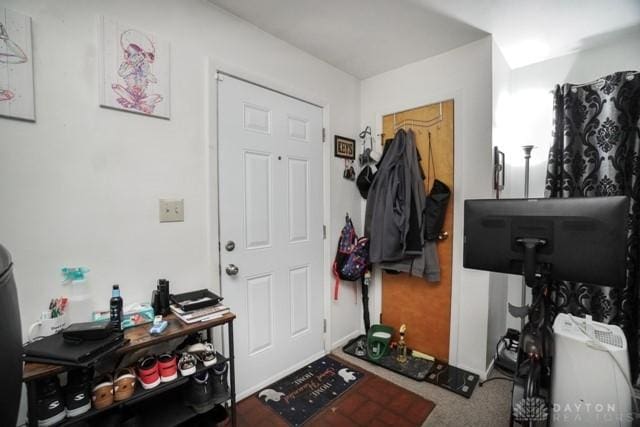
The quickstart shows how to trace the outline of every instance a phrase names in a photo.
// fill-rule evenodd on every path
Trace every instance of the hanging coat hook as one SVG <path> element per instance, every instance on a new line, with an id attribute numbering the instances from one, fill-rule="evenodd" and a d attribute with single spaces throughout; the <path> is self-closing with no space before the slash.
<path id="1" fill-rule="evenodd" d="M 359 137 L 361 139 L 366 139 L 364 138 L 368 135 L 371 136 L 371 128 L 370 126 L 366 126 L 366 128 L 362 131 L 360 132 Z"/>

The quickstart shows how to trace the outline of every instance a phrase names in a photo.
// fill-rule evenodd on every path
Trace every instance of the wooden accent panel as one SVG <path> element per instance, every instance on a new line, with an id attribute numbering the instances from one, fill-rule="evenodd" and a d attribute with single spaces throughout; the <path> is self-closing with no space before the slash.
<path id="1" fill-rule="evenodd" d="M 429 127 L 412 126 L 410 122 L 404 128 L 413 130 L 416 137 L 416 143 L 422 158 L 422 166 L 425 172 L 429 169 L 430 177 L 425 182 L 426 192 L 431 189 L 426 187 L 433 184 L 433 167 L 429 168 L 428 132 L 431 132 L 431 141 L 437 178 L 448 185 L 452 192 L 443 229 L 449 233 L 447 240 L 437 242 L 437 250 L 440 262 L 441 278 L 438 283 L 426 282 L 423 278 L 412 277 L 404 273 L 397 275 L 382 273 L 382 323 L 393 327 L 397 330 L 403 323 L 407 325 L 406 341 L 409 347 L 434 356 L 441 360 L 448 361 L 449 352 L 451 301 L 453 220 L 454 158 L 454 101 L 450 100 L 442 103 L 442 120 L 434 124 L 434 119 L 440 118 L 440 103 L 401 112 L 395 114 L 395 123 L 399 124 L 408 119 L 426 121 Z M 394 113 L 383 117 L 383 139 L 393 138 L 394 132 Z"/>

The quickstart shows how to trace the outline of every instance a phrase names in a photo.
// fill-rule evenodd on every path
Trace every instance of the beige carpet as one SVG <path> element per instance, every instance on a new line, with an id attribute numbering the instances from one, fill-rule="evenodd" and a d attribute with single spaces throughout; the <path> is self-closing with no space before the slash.
<path id="1" fill-rule="evenodd" d="M 422 426 L 448 426 L 457 427 L 466 425 L 496 427 L 509 426 L 511 383 L 507 381 L 492 381 L 481 387 L 477 386 L 471 398 L 468 399 L 426 382 L 419 382 L 394 373 L 388 370 L 358 359 L 347 354 L 338 349 L 332 353 L 360 367 L 434 402 L 436 406 Z"/>

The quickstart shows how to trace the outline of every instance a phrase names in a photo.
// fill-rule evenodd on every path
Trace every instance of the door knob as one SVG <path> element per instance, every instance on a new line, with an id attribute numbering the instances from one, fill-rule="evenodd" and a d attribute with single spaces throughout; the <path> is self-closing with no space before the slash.
<path id="1" fill-rule="evenodd" d="M 232 264 L 229 264 L 225 269 L 227 275 L 232 276 L 236 275 L 239 271 L 239 269 L 236 265 Z"/>

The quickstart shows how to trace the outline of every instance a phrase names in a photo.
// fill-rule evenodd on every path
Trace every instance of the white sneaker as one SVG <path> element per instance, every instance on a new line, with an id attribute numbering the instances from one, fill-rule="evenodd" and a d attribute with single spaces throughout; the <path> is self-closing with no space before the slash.
<path id="1" fill-rule="evenodd" d="M 180 372 L 182 376 L 188 376 L 194 374 L 196 371 L 196 366 L 197 362 L 195 357 L 191 354 L 186 352 L 181 355 L 178 365 Z"/>
<path id="2" fill-rule="evenodd" d="M 195 343 L 186 348 L 186 352 L 191 353 L 200 353 L 205 351 L 206 349 L 205 343 Z"/>
<path id="3" fill-rule="evenodd" d="M 204 343 L 205 350 L 197 355 L 198 359 L 202 362 L 204 366 L 209 367 L 213 365 L 217 362 L 216 352 L 212 344 L 207 342 L 208 343 Z"/>
<path id="4" fill-rule="evenodd" d="M 213 365 L 217 362 L 216 352 L 213 346 L 210 342 L 205 342 L 203 343 L 199 343 L 193 344 L 186 348 L 186 352 L 194 355 L 204 366 L 209 367 Z"/>

